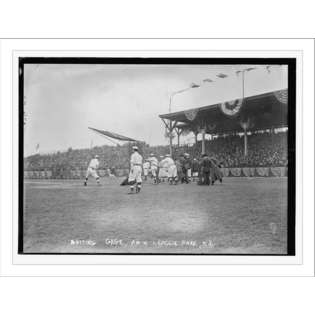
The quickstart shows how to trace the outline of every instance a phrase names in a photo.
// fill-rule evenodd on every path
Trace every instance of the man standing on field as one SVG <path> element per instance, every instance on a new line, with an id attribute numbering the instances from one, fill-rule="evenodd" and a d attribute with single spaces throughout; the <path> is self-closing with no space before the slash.
<path id="1" fill-rule="evenodd" d="M 178 183 L 177 182 L 177 168 L 174 161 L 171 157 L 170 154 L 166 154 L 164 161 L 164 165 L 167 169 L 167 171 L 169 182 L 170 185 Z"/>
<path id="2" fill-rule="evenodd" d="M 167 174 L 167 168 L 164 164 L 165 160 L 164 156 L 160 156 L 160 160 L 158 166 L 158 180 L 157 182 L 159 183 L 163 181 L 164 182 L 168 175 Z"/>
<path id="3" fill-rule="evenodd" d="M 143 168 L 144 180 L 146 181 L 148 176 L 150 167 L 150 163 L 148 159 L 145 159 L 144 163 L 143 164 Z"/>
<path id="4" fill-rule="evenodd" d="M 134 185 L 136 185 L 136 193 L 139 193 L 141 189 L 142 177 L 141 179 L 142 171 L 142 164 L 143 159 L 141 155 L 138 152 L 138 148 L 137 146 L 133 146 L 133 152 L 131 156 L 130 163 L 130 171 L 129 175 L 128 182 L 131 186 L 130 187 L 130 193 L 131 195 L 134 191 Z"/>
<path id="5" fill-rule="evenodd" d="M 186 182 L 184 183 L 188 184 L 189 183 L 189 179 L 191 174 L 191 163 L 190 158 L 188 153 L 184 153 L 184 158 L 182 160 L 182 168 L 183 174 L 182 183 Z"/>
<path id="6" fill-rule="evenodd" d="M 149 158 L 148 159 L 149 163 L 150 161 L 150 171 L 152 176 L 154 180 L 154 183 L 157 183 L 157 179 L 158 173 L 157 174 L 158 168 L 158 161 L 156 157 L 155 157 L 153 153 L 151 153 Z"/>
<path id="7" fill-rule="evenodd" d="M 98 185 L 100 185 L 99 177 L 97 173 L 97 168 L 98 170 L 99 164 L 98 155 L 94 155 L 96 156 L 90 161 L 86 174 L 86 177 L 84 182 L 84 186 L 87 186 L 87 182 L 89 177 L 91 176 L 95 178 L 97 182 Z"/>

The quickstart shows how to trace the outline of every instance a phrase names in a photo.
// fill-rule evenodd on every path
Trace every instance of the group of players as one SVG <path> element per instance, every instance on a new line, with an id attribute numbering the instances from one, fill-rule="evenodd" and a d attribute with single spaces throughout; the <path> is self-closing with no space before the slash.
<path id="1" fill-rule="evenodd" d="M 198 185 L 213 185 L 217 179 L 222 183 L 222 179 L 221 164 L 216 159 L 205 154 L 204 153 L 200 159 L 191 159 L 189 154 L 185 153 L 175 160 L 174 160 L 169 153 L 164 156 L 160 156 L 160 161 L 152 152 L 148 158 L 144 160 L 139 152 L 138 146 L 133 146 L 133 152 L 130 159 L 130 170 L 128 178 L 121 185 L 130 185 L 130 193 L 138 193 L 141 191 L 142 181 L 142 172 L 145 182 L 149 176 L 153 179 L 154 184 L 158 184 L 166 180 L 168 181 L 170 185 L 175 185 L 179 183 L 184 183 L 188 184 L 191 180 L 197 180 Z M 97 173 L 97 169 L 99 165 L 98 156 L 96 155 L 94 159 L 91 160 L 88 167 L 84 183 L 85 187 L 90 176 L 95 178 L 98 184 L 100 184 L 99 177 Z"/>

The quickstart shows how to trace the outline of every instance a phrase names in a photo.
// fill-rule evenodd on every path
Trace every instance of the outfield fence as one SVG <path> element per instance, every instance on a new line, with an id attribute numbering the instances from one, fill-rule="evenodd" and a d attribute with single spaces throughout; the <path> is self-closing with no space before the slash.
<path id="1" fill-rule="evenodd" d="M 222 168 L 222 170 L 224 177 L 283 177 L 287 176 L 287 167 L 243 167 L 241 168 Z"/>
<path id="2" fill-rule="evenodd" d="M 24 173 L 24 178 L 27 179 L 81 179 L 85 178 L 86 174 L 86 170 L 60 170 L 56 171 L 52 170 L 25 170 Z M 130 170 L 126 169 L 116 169 L 115 172 L 116 176 L 121 177 L 126 176 Z M 104 169 L 100 169 L 99 168 L 98 173 L 100 177 L 104 177 L 109 176 L 109 174 L 108 170 Z"/>
<path id="3" fill-rule="evenodd" d="M 287 177 L 287 167 L 241 167 L 239 168 L 221 168 L 224 177 Z M 58 171 L 58 172 L 51 170 L 24 170 L 24 178 L 27 179 L 81 179 L 85 178 L 86 170 L 72 170 Z M 128 175 L 129 171 L 128 169 L 115 169 L 115 175 L 119 177 L 123 177 Z M 104 169 L 99 169 L 98 173 L 100 177 L 105 177 L 109 176 L 108 170 Z"/>

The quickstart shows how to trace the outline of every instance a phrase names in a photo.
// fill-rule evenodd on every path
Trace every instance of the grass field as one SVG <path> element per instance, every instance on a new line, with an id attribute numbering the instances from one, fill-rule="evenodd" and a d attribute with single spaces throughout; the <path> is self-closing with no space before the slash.
<path id="1" fill-rule="evenodd" d="M 122 179 L 102 178 L 102 186 L 98 187 L 93 179 L 89 179 L 89 185 L 85 188 L 82 181 L 73 180 L 37 181 L 25 180 L 24 229 L 24 253 L 178 253 L 285 254 L 287 250 L 287 178 L 225 178 L 222 185 L 217 183 L 213 186 L 199 186 L 194 183 L 171 186 L 165 183 L 156 186 L 149 181 L 144 184 L 140 194 L 128 195 L 129 186 L 118 186 Z"/>

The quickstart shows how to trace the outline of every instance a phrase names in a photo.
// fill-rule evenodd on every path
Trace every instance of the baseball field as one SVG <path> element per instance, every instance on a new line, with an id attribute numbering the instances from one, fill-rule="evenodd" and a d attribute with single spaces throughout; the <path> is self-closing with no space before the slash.
<path id="1" fill-rule="evenodd" d="M 138 194 L 128 195 L 129 187 L 119 185 L 122 178 L 101 178 L 101 186 L 97 186 L 94 180 L 90 179 L 87 187 L 83 187 L 83 181 L 75 180 L 25 180 L 24 199 L 24 218 L 23 222 L 24 253 L 190 253 L 194 254 L 203 253 L 216 254 L 220 253 L 237 254 L 287 254 L 287 178 L 244 178 L 224 178 L 223 184 L 217 183 L 213 186 L 199 186 L 194 183 L 171 186 L 167 183 L 155 185 L 149 180 L 143 183 L 142 191 Z"/>

